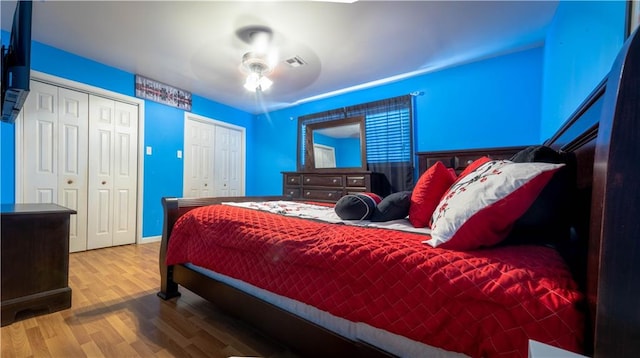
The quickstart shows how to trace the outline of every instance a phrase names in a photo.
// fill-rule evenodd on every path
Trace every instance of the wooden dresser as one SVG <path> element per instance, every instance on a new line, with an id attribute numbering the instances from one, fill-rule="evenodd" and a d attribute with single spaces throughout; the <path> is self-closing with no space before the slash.
<path id="1" fill-rule="evenodd" d="M 1 209 L 1 298 L 1 326 L 12 323 L 20 312 L 27 312 L 34 314 L 54 312 L 71 307 L 71 289 L 68 285 L 70 215 L 77 212 L 54 204 L 2 204 Z"/>
<path id="2" fill-rule="evenodd" d="M 298 172 L 283 172 L 283 196 L 293 199 L 305 199 L 319 201 L 335 202 L 341 197 L 350 193 L 357 192 L 375 192 L 383 197 L 389 194 L 389 187 L 386 178 L 383 174 L 367 171 L 339 172 L 308 172 L 300 171 Z"/>
<path id="3" fill-rule="evenodd" d="M 528 146 L 515 146 L 513 147 L 507 147 L 485 148 L 475 149 L 420 152 L 416 153 L 418 159 L 419 173 L 423 173 L 436 162 L 441 161 L 446 167 L 455 169 L 458 175 L 470 164 L 477 159 L 483 156 L 487 156 L 493 159 L 508 159 Z"/>

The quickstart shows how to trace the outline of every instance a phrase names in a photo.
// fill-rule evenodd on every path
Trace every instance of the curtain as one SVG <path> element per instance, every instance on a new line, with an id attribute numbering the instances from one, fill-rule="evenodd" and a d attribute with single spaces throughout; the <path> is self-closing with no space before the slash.
<path id="1" fill-rule="evenodd" d="M 409 190 L 413 188 L 414 181 L 412 129 L 413 113 L 412 96 L 405 95 L 399 97 L 391 98 L 322 112 L 299 117 L 300 138 L 305 138 L 306 125 L 319 122 L 359 116 L 365 116 L 367 166 L 368 170 L 385 174 L 391 188 L 391 192 Z M 304 158 L 304 143 L 300 143 L 299 158 Z M 298 162 L 303 164 L 303 159 Z"/>

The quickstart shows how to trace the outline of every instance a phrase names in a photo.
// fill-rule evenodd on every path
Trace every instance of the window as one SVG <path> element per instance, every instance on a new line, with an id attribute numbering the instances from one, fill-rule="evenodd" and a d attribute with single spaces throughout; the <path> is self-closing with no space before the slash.
<path id="1" fill-rule="evenodd" d="M 357 105 L 299 117 L 300 138 L 305 138 L 306 125 L 324 121 L 361 116 L 365 117 L 367 164 L 368 170 L 384 173 L 389 181 L 393 192 L 397 191 L 410 190 L 413 186 L 413 167 L 412 100 L 410 95 L 398 97 Z M 305 143 L 299 143 L 299 165 L 304 166 Z"/>

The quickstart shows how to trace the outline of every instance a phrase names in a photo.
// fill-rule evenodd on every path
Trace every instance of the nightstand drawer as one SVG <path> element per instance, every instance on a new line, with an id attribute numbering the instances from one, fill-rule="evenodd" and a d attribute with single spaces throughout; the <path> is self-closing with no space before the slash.
<path id="1" fill-rule="evenodd" d="M 342 187 L 343 185 L 342 176 L 323 176 L 307 175 L 303 175 L 303 185 L 308 186 L 327 186 Z"/>

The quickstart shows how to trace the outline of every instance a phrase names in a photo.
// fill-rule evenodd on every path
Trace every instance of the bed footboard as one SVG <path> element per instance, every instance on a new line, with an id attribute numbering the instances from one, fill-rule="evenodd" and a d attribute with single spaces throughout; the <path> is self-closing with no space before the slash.
<path id="1" fill-rule="evenodd" d="M 263 196 L 259 197 L 221 197 L 199 198 L 185 198 L 165 197 L 161 199 L 164 215 L 163 228 L 159 258 L 159 268 L 161 279 L 161 285 L 160 290 L 156 295 L 165 300 L 180 296 L 178 289 L 178 285 L 174 280 L 174 266 L 165 264 L 169 240 L 174 226 L 179 217 L 191 210 L 203 206 L 217 204 L 224 202 L 235 201 L 235 202 L 250 201 L 286 200 L 281 196 Z"/>
<path id="2" fill-rule="evenodd" d="M 165 264 L 166 260 L 166 254 L 168 246 L 168 241 L 174 224 L 179 216 L 178 211 L 179 207 L 177 198 L 163 198 L 162 201 L 164 216 L 164 221 L 160 252 L 159 255 L 159 268 L 161 279 L 161 285 L 160 290 L 157 295 L 165 300 L 180 296 L 178 289 L 178 285 L 173 281 L 173 273 L 174 265 L 169 266 Z"/>

